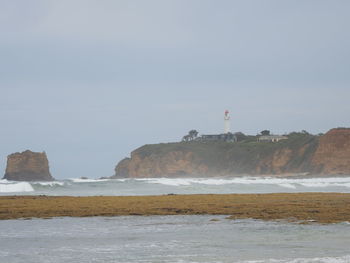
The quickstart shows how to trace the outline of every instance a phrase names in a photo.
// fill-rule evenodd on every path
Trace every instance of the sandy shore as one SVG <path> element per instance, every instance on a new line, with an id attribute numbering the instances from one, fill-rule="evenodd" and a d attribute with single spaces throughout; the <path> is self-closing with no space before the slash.
<path id="1" fill-rule="evenodd" d="M 332 223 L 346 221 L 350 221 L 350 194 L 332 193 L 297 193 L 295 194 L 245 194 L 205 195 L 178 195 L 156 196 L 116 196 L 74 197 L 62 196 L 58 197 L 48 196 L 6 196 L 0 197 L 0 219 L 39 218 L 45 218 L 69 216 L 74 217 L 101 216 L 142 215 L 199 215 L 203 214 L 218 215 L 228 215 L 233 219 L 252 218 L 266 220 L 283 220 L 307 222 Z"/>

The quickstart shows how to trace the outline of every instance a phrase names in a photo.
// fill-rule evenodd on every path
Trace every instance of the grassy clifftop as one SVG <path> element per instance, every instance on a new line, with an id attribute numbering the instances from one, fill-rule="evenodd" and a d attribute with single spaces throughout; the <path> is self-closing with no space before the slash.
<path id="1" fill-rule="evenodd" d="M 317 148 L 320 136 L 317 136 L 306 133 L 292 133 L 288 135 L 288 139 L 277 142 L 258 142 L 256 136 L 249 136 L 244 140 L 237 142 L 231 143 L 219 141 L 198 141 L 145 145 L 133 151 L 130 158 L 125 159 L 118 164 L 116 168 L 116 177 L 150 177 L 173 176 L 200 176 L 223 175 L 254 174 L 273 174 L 296 173 L 310 172 L 312 168 L 311 160 L 313 155 Z"/>

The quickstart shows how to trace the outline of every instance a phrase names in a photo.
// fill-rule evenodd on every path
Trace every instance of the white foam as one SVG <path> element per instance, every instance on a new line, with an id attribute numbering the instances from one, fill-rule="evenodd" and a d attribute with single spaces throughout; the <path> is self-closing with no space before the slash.
<path id="1" fill-rule="evenodd" d="M 259 260 L 255 260 L 241 261 L 238 263 L 349 263 L 350 261 L 350 255 L 344 255 L 346 256 L 332 257 L 325 257 L 305 258 L 285 259 L 273 259 Z"/>
<path id="2" fill-rule="evenodd" d="M 74 178 L 70 178 L 72 179 L 68 179 L 74 182 L 75 183 L 87 183 L 102 182 L 109 181 L 112 179 L 90 179 Z"/>
<path id="3" fill-rule="evenodd" d="M 19 192 L 30 192 L 34 191 L 34 190 L 30 183 L 26 182 L 15 182 L 17 183 L 7 181 L 5 180 L 1 180 L 0 183 L 0 193 L 4 193 Z"/>
<path id="4" fill-rule="evenodd" d="M 161 184 L 166 185 L 177 186 L 190 185 L 191 183 L 191 179 L 172 178 L 171 178 L 148 178 L 144 179 L 136 179 L 136 181 L 145 181 L 149 183 Z"/>
<path id="5" fill-rule="evenodd" d="M 54 181 L 50 182 L 34 182 L 31 184 L 38 184 L 44 186 L 54 186 L 58 185 L 59 186 L 63 186 L 64 184 L 64 182 Z"/>
<path id="6" fill-rule="evenodd" d="M 128 178 L 125 178 L 121 179 L 110 179 L 114 181 L 123 182 L 129 181 L 132 179 Z"/>
<path id="7" fill-rule="evenodd" d="M 224 179 L 193 179 L 192 182 L 195 183 L 209 185 L 222 185 L 230 184 L 234 183 L 230 180 Z"/>
<path id="8" fill-rule="evenodd" d="M 187 186 L 193 184 L 216 185 L 240 184 L 247 185 L 276 185 L 282 187 L 291 189 L 295 189 L 298 187 L 323 188 L 326 187 L 341 187 L 350 188 L 350 177 L 339 177 L 317 178 L 285 178 L 263 177 L 238 177 L 234 178 L 154 178 L 134 179 L 140 181 L 145 181 L 149 183 L 161 184 L 165 185 L 178 186 Z"/>

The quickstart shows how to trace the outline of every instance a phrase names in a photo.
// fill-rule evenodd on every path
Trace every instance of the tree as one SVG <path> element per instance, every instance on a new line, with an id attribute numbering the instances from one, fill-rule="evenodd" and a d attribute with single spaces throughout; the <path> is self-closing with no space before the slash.
<path id="1" fill-rule="evenodd" d="M 268 130 L 264 130 L 260 132 L 261 134 L 261 135 L 265 136 L 269 136 L 270 135 L 270 131 Z"/>
<path id="2" fill-rule="evenodd" d="M 191 140 L 195 140 L 193 139 L 197 138 L 198 134 L 198 131 L 194 130 L 190 130 L 188 134 Z"/>
<path id="3" fill-rule="evenodd" d="M 183 136 L 182 141 L 186 142 L 195 140 L 196 139 L 198 135 L 198 131 L 194 130 L 190 130 L 187 135 Z"/>
<path id="4" fill-rule="evenodd" d="M 240 132 L 235 132 L 237 133 L 234 133 L 235 138 L 236 136 L 237 141 L 242 141 L 246 139 L 247 137 L 244 133 Z"/>
<path id="5" fill-rule="evenodd" d="M 183 135 L 182 141 L 184 142 L 188 142 L 190 139 L 189 135 L 185 135 L 184 137 Z"/>

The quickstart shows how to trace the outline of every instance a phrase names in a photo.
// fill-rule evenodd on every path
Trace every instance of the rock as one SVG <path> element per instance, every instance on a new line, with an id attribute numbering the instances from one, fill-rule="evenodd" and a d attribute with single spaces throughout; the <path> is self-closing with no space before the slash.
<path id="1" fill-rule="evenodd" d="M 329 175 L 350 174 L 350 129 L 339 128 L 331 130 L 324 135 L 317 136 L 306 133 L 292 133 L 288 135 L 288 139 L 277 143 L 271 143 L 251 141 L 235 143 L 215 142 L 186 142 L 146 145 L 134 150 L 129 158 L 125 158 L 116 165 L 114 178 L 166 177 L 202 177 L 248 175 Z"/>
<path id="2" fill-rule="evenodd" d="M 179 177 L 187 175 L 198 176 L 202 174 L 206 174 L 208 169 L 207 165 L 199 163 L 195 159 L 194 153 L 181 150 L 176 151 L 170 151 L 164 154 L 155 153 L 145 156 L 136 151 L 131 154 L 131 158 L 125 158 L 116 166 L 115 171 L 118 178 L 133 177 L 133 178 L 142 177 Z"/>
<path id="3" fill-rule="evenodd" d="M 16 153 L 10 154 L 7 158 L 7 165 L 5 174 L 3 178 L 4 179 L 16 181 L 51 181 L 55 179 L 50 175 L 48 160 L 45 152 L 41 153 L 34 152 L 27 150 L 21 153 Z"/>
<path id="4" fill-rule="evenodd" d="M 325 174 L 345 174 L 350 175 L 350 128 L 336 128 L 338 129 L 333 129 L 328 132 L 320 138 L 319 145 L 313 157 L 312 162 L 314 168 L 314 172 Z"/>

